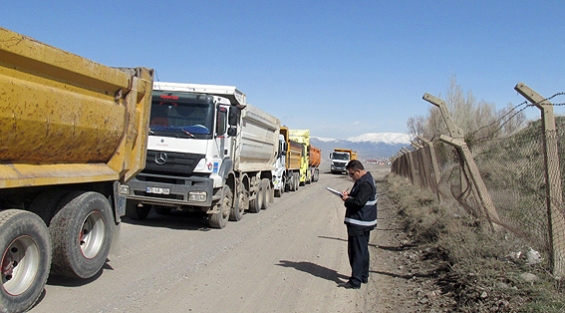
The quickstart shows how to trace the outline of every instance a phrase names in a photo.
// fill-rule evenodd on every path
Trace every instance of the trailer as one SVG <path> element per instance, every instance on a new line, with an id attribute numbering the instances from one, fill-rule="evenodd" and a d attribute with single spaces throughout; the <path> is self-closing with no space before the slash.
<path id="1" fill-rule="evenodd" d="M 0 291 L 0 312 L 24 312 L 33 306 L 43 292 L 49 273 L 84 279 L 93 277 L 103 268 L 115 238 L 125 209 L 125 199 L 120 193 L 120 185 L 134 176 L 144 167 L 153 71 L 145 68 L 122 69 L 110 68 L 19 34 L 0 28 L 0 238 L 2 287 Z"/>
<path id="2" fill-rule="evenodd" d="M 228 220 L 239 221 L 246 210 L 255 214 L 267 208 L 274 198 L 272 172 L 277 154 L 280 125 L 279 120 L 247 102 L 245 94 L 231 86 L 155 82 L 154 86 L 146 168 L 127 184 L 131 192 L 127 196 L 127 215 L 133 218 L 144 219 L 152 208 L 158 213 L 167 214 L 172 210 L 188 210 L 207 214 L 210 227 L 225 228 Z"/>

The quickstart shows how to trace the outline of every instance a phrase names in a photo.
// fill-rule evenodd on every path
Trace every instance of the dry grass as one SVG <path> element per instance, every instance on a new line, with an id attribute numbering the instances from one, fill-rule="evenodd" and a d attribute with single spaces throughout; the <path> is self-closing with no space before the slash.
<path id="1" fill-rule="evenodd" d="M 387 195 L 404 221 L 405 230 L 416 245 L 425 252 L 424 258 L 435 261 L 438 275 L 432 278 L 435 282 L 435 287 L 441 290 L 441 296 L 427 304 L 429 311 L 442 312 L 565 312 L 564 283 L 553 278 L 545 269 L 549 268 L 547 258 L 537 265 L 529 265 L 526 260 L 527 253 L 530 249 L 524 243 L 509 232 L 501 231 L 494 234 L 480 221 L 468 215 L 455 200 L 438 202 L 435 196 L 428 191 L 422 191 L 403 178 L 391 174 L 386 177 Z M 534 274 L 537 280 L 527 281 L 521 277 L 525 274 Z"/>

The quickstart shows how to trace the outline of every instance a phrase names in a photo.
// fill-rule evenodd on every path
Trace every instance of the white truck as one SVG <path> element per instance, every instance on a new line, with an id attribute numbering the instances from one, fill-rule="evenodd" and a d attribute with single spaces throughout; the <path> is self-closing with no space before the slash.
<path id="1" fill-rule="evenodd" d="M 246 96 L 234 87 L 224 86 L 155 82 L 154 85 L 146 168 L 124 187 L 130 190 L 127 196 L 127 216 L 138 219 L 145 219 L 152 207 L 159 214 L 166 214 L 172 210 L 187 210 L 207 213 L 211 228 L 224 228 L 228 220 L 239 221 L 245 210 L 255 213 L 267 208 L 273 199 L 272 171 L 277 154 L 280 121 L 246 102 Z"/>
<path id="2" fill-rule="evenodd" d="M 286 191 L 295 191 L 299 189 L 301 164 L 303 156 L 303 145 L 299 142 L 290 139 L 289 129 L 285 126 L 280 126 L 279 143 L 279 148 L 278 155 L 273 172 L 274 195 L 279 197 Z"/>

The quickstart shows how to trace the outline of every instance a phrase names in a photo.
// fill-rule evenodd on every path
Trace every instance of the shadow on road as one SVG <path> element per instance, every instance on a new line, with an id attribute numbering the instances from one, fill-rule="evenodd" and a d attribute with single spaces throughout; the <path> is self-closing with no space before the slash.
<path id="1" fill-rule="evenodd" d="M 281 264 L 275 264 L 278 266 L 295 268 L 295 269 L 312 275 L 321 278 L 339 283 L 343 281 L 339 279 L 348 279 L 350 276 L 343 275 L 332 269 L 310 262 L 305 261 L 297 262 L 285 260 L 280 260 L 279 263 Z"/>
<path id="2" fill-rule="evenodd" d="M 47 283 L 48 285 L 52 285 L 66 287 L 79 287 L 90 283 L 96 280 L 101 276 L 102 276 L 104 271 L 109 270 L 114 270 L 108 263 L 109 260 L 106 260 L 106 262 L 102 269 L 98 273 L 91 277 L 85 279 L 68 277 L 55 274 L 50 274 Z"/>
<path id="3" fill-rule="evenodd" d="M 195 230 L 206 231 L 210 230 L 207 218 L 201 214 L 197 214 L 188 212 L 172 212 L 166 215 L 161 215 L 156 213 L 152 210 L 146 219 L 140 220 L 133 219 L 126 216 L 122 217 L 122 222 L 137 225 L 155 227 L 164 227 L 172 229 L 187 230 Z"/>

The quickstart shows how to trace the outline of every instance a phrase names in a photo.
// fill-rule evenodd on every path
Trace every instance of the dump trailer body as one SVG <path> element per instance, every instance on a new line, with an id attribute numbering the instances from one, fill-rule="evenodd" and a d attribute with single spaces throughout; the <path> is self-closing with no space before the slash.
<path id="1" fill-rule="evenodd" d="M 248 103 L 246 107 L 242 112 L 242 125 L 240 135 L 240 144 L 234 156 L 235 163 L 234 170 L 238 172 L 271 171 L 274 165 L 278 149 L 278 138 L 280 126 L 280 121 L 276 118 Z"/>
<path id="2" fill-rule="evenodd" d="M 105 66 L 0 27 L 0 235 L 0 247 L 3 258 L 2 284 L 5 292 L 0 293 L 0 308 L 8 312 L 19 312 L 31 307 L 41 294 L 50 268 L 61 275 L 77 278 L 89 278 L 95 275 L 106 262 L 112 240 L 125 209 L 125 198 L 118 192 L 120 184 L 137 174 L 145 165 L 149 110 L 153 71 L 145 68 L 119 69 Z"/>
<path id="3" fill-rule="evenodd" d="M 144 167 L 149 110 L 146 102 L 151 89 L 151 72 L 143 69 L 117 69 L 104 66 L 6 30 L 0 29 L 0 117 L 0 132 L 2 140 L 0 147 L 0 188 L 92 182 L 97 181 L 126 180 L 133 176 Z"/>
<path id="4" fill-rule="evenodd" d="M 309 166 L 312 167 L 318 167 L 321 163 L 321 149 L 318 148 L 311 145 L 310 144 L 309 153 Z"/>

